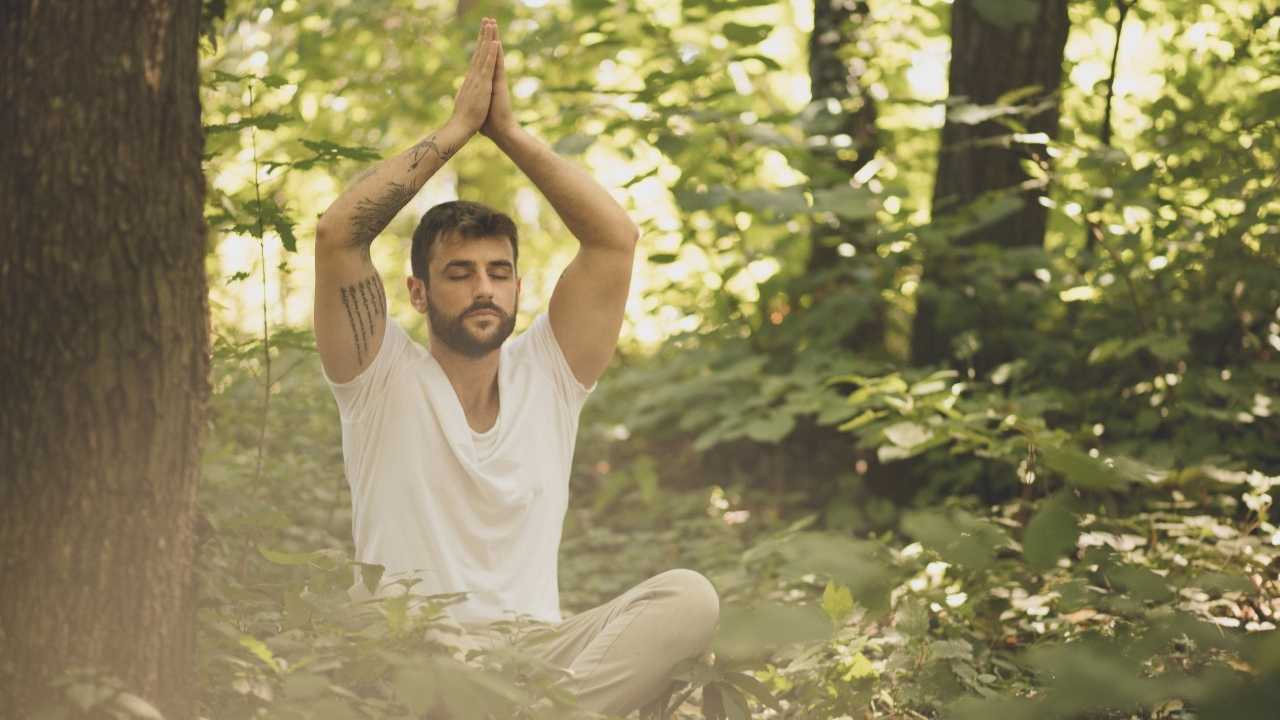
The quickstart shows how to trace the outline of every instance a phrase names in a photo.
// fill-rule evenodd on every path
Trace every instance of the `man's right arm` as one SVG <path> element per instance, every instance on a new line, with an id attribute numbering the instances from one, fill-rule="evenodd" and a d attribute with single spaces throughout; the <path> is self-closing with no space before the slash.
<path id="1" fill-rule="evenodd" d="M 449 121 L 436 132 L 400 154 L 376 164 L 353 182 L 322 215 L 316 227 L 314 325 L 317 345 L 325 371 L 333 382 L 346 382 L 356 377 L 370 364 L 380 348 L 386 321 L 386 298 L 381 279 L 371 260 L 370 247 L 376 237 L 417 193 L 423 184 L 478 130 L 488 112 L 496 53 L 496 32 L 487 18 L 482 24 L 478 44 Z"/>
<path id="2" fill-rule="evenodd" d="M 448 124 L 402 153 L 379 163 L 361 175 L 321 216 L 316 228 L 314 326 L 317 344 L 326 373 L 336 382 L 345 382 L 355 377 L 372 361 L 380 347 L 386 320 L 386 298 L 381 279 L 371 259 L 370 247 L 373 241 L 427 181 L 467 139 L 469 133 L 457 124 Z"/>

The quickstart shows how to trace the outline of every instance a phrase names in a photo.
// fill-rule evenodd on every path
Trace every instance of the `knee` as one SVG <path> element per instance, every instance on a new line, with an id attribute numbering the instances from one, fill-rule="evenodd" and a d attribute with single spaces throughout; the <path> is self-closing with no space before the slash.
<path id="1" fill-rule="evenodd" d="M 710 635 L 718 622 L 720 606 L 719 596 L 713 584 L 703 574 L 687 569 L 675 569 L 666 572 L 659 576 L 665 586 L 669 588 L 680 619 L 698 629 Z"/>

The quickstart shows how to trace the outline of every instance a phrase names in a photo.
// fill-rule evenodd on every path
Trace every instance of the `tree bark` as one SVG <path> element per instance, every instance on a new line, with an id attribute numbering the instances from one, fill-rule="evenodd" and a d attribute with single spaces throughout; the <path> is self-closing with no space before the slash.
<path id="1" fill-rule="evenodd" d="M 94 669 L 116 677 L 124 689 L 149 701 L 172 719 L 194 714 L 193 528 L 200 443 L 208 393 L 209 345 L 197 52 L 201 3 L 175 0 L 137 0 L 106 4 L 16 0 L 0 11 L 0 229 L 0 323 L 6 329 L 0 379 L 4 418 L 0 430 L 0 558 L 0 707 L 20 717 L 58 696 L 47 684 L 72 668 Z"/>
<path id="2" fill-rule="evenodd" d="M 863 28 L 869 20 L 870 9 L 864 0 L 814 0 L 813 28 L 809 41 L 809 68 L 813 116 L 809 132 L 833 138 L 847 136 L 852 141 L 846 148 L 831 144 L 815 147 L 813 151 L 819 162 L 808 171 L 816 187 L 825 187 L 845 183 L 874 157 L 879 148 L 876 106 L 863 81 L 870 52 Z M 810 275 L 826 273 L 854 262 L 874 261 L 874 243 L 866 241 L 866 224 L 834 216 L 829 222 L 815 221 L 811 226 L 810 253 L 807 264 Z M 876 303 L 861 321 L 846 329 L 842 344 L 852 350 L 881 349 L 884 338 L 884 306 Z M 848 289 L 849 277 L 841 273 L 836 281 L 818 290 L 821 295 Z M 848 242 L 859 253 L 852 258 L 840 256 L 837 246 Z M 860 288 L 870 297 L 879 299 L 878 288 Z M 851 60 L 844 57 L 852 47 L 854 51 Z"/>
<path id="3" fill-rule="evenodd" d="M 1017 103 L 1035 109 L 1018 118 L 1030 133 L 1043 133 L 1051 139 L 1057 137 L 1059 121 L 1057 95 L 1062 79 L 1063 52 L 1068 31 L 1067 0 L 1038 0 L 1036 18 L 1019 24 L 997 25 L 987 20 L 975 6 L 975 0 L 956 0 L 951 9 L 952 46 L 949 78 L 951 99 L 992 106 L 1007 92 L 1035 85 L 1041 90 Z M 1048 192 L 1043 183 L 1033 180 L 1021 166 L 1026 158 L 1048 167 L 1044 146 L 1024 143 L 1004 145 L 990 141 L 1011 136 L 1012 130 L 997 121 L 963 124 L 949 114 L 944 126 L 933 199 L 935 221 L 993 191 L 1014 189 L 1022 204 L 1021 209 L 996 222 L 952 238 L 953 247 L 970 246 L 980 241 L 1008 248 L 1041 246 L 1048 216 L 1038 199 Z M 981 371 L 1012 358 L 1015 350 L 1007 334 L 1019 322 L 1005 287 L 976 293 L 962 263 L 944 249 L 933 248 L 927 257 L 917 299 L 918 307 L 913 329 L 912 356 L 916 363 L 935 363 L 953 360 L 952 340 L 961 333 L 975 331 L 981 346 L 973 362 Z"/>

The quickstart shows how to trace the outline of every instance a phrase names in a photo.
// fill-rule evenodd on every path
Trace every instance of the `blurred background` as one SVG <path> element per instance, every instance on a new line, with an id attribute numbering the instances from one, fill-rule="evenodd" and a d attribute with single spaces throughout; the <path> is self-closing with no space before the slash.
<path id="1" fill-rule="evenodd" d="M 218 635 L 219 622 L 250 632 L 259 614 L 292 612 L 261 597 L 263 586 L 301 582 L 295 568 L 352 548 L 337 410 L 321 377 L 310 331 L 314 221 L 362 168 L 413 145 L 446 121 L 482 16 L 498 17 L 518 119 L 609 187 L 643 230 L 619 356 L 584 411 L 561 565 L 565 609 L 582 610 L 677 564 L 708 572 L 730 607 L 768 598 L 784 614 L 726 616 L 722 656 L 756 659 L 752 676 L 783 696 L 785 709 L 740 701 L 770 717 L 936 717 L 943 709 L 973 716 L 1110 717 L 1105 708 L 1143 707 L 1141 718 L 1263 712 L 1274 692 L 1238 683 L 1280 668 L 1274 636 L 1278 531 L 1270 493 L 1280 474 L 1280 437 L 1272 402 L 1280 388 L 1280 6 L 1264 0 L 866 0 L 529 0 L 511 3 L 386 0 L 207 1 L 201 100 L 205 119 L 214 390 L 201 490 L 206 704 L 252 712 L 318 700 L 304 692 L 284 706 L 282 680 L 246 659 L 243 641 Z M 510 213 L 521 229 L 522 327 L 540 310 L 577 245 L 536 190 L 488 140 L 478 136 L 448 163 L 372 246 L 394 316 L 424 344 L 427 326 L 406 301 L 409 236 L 427 207 L 461 197 Z M 1171 668 L 1191 672 L 1227 655 L 1247 667 L 1177 695 Z M 707 681 L 701 713 L 734 716 L 743 688 L 726 679 Z M 1185 615 L 1268 645 L 1223 648 L 1166 618 Z M 1100 698 L 1086 671 L 1101 666 L 1135 680 Z M 786 643 L 800 643 L 814 662 L 761 660 Z M 1093 637 L 1148 638 L 1145 646 L 1058 642 Z M 239 666 L 208 651 L 228 641 Z M 1167 671 L 1139 671 L 1156 654 Z"/>

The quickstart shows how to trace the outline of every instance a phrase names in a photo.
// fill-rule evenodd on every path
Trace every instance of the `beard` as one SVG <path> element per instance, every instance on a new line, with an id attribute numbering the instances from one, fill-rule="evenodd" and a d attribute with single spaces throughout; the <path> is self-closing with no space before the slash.
<path id="1" fill-rule="evenodd" d="M 427 302 L 427 313 L 432 334 L 452 350 L 468 358 L 478 359 L 498 349 L 513 332 L 518 301 L 511 314 L 507 313 L 493 303 L 481 301 L 474 304 L 455 316 L 450 316 L 438 311 L 433 303 Z M 488 310 L 497 314 L 496 327 L 486 336 L 479 336 L 464 324 L 468 315 L 479 310 Z"/>

